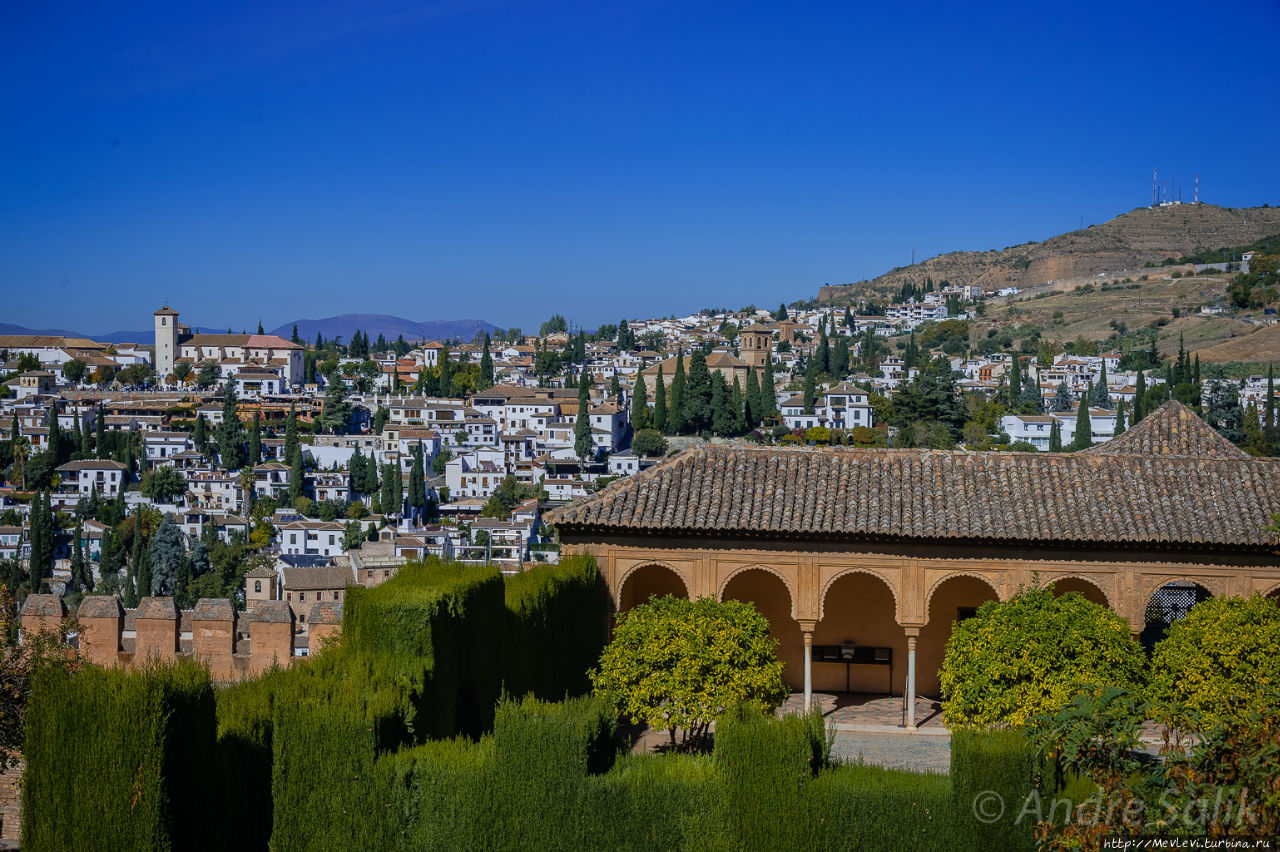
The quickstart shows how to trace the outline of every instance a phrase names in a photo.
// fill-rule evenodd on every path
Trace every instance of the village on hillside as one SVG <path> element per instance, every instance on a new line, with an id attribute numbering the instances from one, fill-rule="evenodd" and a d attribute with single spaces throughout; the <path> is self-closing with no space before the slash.
<path id="1" fill-rule="evenodd" d="M 558 560 L 558 540 L 541 513 L 647 469 L 695 442 L 1062 452 L 1110 441 L 1169 398 L 1198 407 L 1226 437 L 1259 456 L 1277 452 L 1274 376 L 1269 372 L 1228 381 L 1207 379 L 1197 358 L 1181 350 L 1170 360 L 1118 328 L 1111 351 L 1095 341 L 1049 347 L 1036 332 L 991 329 L 981 340 L 972 327 L 998 293 L 927 282 L 905 289 L 891 304 L 786 306 L 618 322 L 587 335 L 556 315 L 534 336 L 515 329 L 465 342 L 375 340 L 358 331 L 348 343 L 253 334 L 193 334 L 169 305 L 154 312 L 155 340 L 111 346 L 80 338 L 0 336 L 6 379 L 1 411 L 0 557 L 13 590 L 56 593 L 73 602 L 88 594 L 119 594 L 128 608 L 149 596 L 171 596 L 184 608 L 203 597 L 231 598 L 243 610 L 271 600 L 287 603 L 296 620 L 291 655 L 309 654 L 309 623 L 322 616 L 317 604 L 340 604 L 345 586 L 380 584 L 409 560 L 430 555 L 517 572 L 529 564 Z"/>

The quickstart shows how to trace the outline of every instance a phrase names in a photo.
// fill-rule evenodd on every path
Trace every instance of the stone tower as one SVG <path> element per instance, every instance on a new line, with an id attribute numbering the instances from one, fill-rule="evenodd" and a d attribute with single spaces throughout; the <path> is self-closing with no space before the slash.
<path id="1" fill-rule="evenodd" d="M 767 361 L 771 358 L 772 342 L 772 329 L 759 324 L 753 324 L 740 330 L 739 347 L 740 358 L 754 369 L 762 369 Z"/>
<path id="2" fill-rule="evenodd" d="M 155 324 L 155 369 L 162 380 L 173 372 L 175 361 L 178 356 L 179 329 L 178 324 L 178 312 L 167 305 L 154 312 Z"/>

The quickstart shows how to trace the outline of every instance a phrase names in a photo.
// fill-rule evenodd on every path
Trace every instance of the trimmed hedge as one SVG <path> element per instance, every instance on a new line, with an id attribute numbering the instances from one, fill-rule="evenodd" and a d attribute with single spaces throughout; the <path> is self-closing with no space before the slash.
<path id="1" fill-rule="evenodd" d="M 975 844 L 988 851 L 1029 849 L 1034 846 L 1035 821 L 1028 819 L 1018 826 L 1015 821 L 1032 789 L 1032 780 L 1043 776 L 1045 786 L 1052 783 L 1052 773 L 1043 771 L 1047 767 L 1019 728 L 990 731 L 961 730 L 952 732 L 951 776 L 957 827 L 975 839 Z M 977 818 L 979 813 L 993 814 L 996 800 L 991 793 L 998 795 L 1002 808 L 1001 818 L 989 823 Z M 975 806 L 975 800 L 986 794 L 986 802 Z M 1046 800 L 1052 797 L 1052 791 L 1041 791 Z"/>
<path id="2" fill-rule="evenodd" d="M 63 667 L 43 666 L 33 672 L 32 691 L 25 720 L 24 771 L 22 795 L 22 847 L 30 849 L 72 849 L 115 848 L 136 850 L 207 849 L 233 845 L 227 821 L 206 819 L 209 813 L 216 812 L 221 781 L 214 769 L 214 694 L 206 668 L 187 662 L 128 673 L 89 666 L 73 674 Z"/>
<path id="3" fill-rule="evenodd" d="M 607 638 L 607 593 L 594 559 L 583 555 L 565 558 L 558 565 L 542 565 L 505 579 L 506 622 L 502 634 L 503 689 L 509 694 L 518 697 L 529 693 L 546 700 L 559 700 L 568 695 L 582 695 L 591 691 L 588 671 L 598 663 Z"/>

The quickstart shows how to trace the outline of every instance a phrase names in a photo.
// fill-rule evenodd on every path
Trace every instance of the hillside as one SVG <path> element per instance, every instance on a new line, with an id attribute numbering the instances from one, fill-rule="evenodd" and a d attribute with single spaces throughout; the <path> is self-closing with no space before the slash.
<path id="1" fill-rule="evenodd" d="M 484 320 L 472 319 L 417 322 L 392 315 L 360 314 L 345 314 L 321 319 L 299 319 L 283 324 L 269 332 L 287 338 L 291 336 L 295 323 L 300 337 L 309 342 L 313 341 L 318 331 L 327 339 L 339 336 L 348 341 L 356 330 L 360 330 L 372 338 L 382 334 L 390 341 L 401 335 L 408 341 L 458 339 L 469 343 L 477 333 L 486 331 L 492 333 L 497 327 Z"/>
<path id="2" fill-rule="evenodd" d="M 899 291 L 905 282 L 922 283 L 927 277 L 959 284 L 979 284 L 988 290 L 1012 286 L 1023 288 L 1110 273 L 1135 272 L 1147 262 L 1159 263 L 1168 257 L 1177 257 L 1223 246 L 1244 245 L 1280 232 L 1280 208 L 1233 208 L 1190 204 L 1161 208 L 1139 208 L 1104 223 L 1035 242 L 984 252 L 962 251 L 943 254 L 920 263 L 892 270 L 868 282 L 823 286 L 818 295 L 819 302 L 844 302 L 868 292 L 882 294 Z"/>
<path id="3" fill-rule="evenodd" d="M 1207 348 L 1198 350 L 1197 353 L 1203 362 L 1228 362 L 1232 361 L 1280 363 L 1280 323 L 1256 330 L 1249 334 L 1226 341 Z"/>

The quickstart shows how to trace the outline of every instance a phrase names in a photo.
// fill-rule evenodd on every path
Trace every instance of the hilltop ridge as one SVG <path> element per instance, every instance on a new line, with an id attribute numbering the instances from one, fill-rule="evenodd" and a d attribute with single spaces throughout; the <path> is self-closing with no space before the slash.
<path id="1" fill-rule="evenodd" d="M 843 302 L 859 296 L 897 292 L 905 282 L 920 283 L 927 277 L 960 285 L 977 284 L 989 290 L 1010 287 L 1026 288 L 1046 283 L 1140 268 L 1145 264 L 1223 246 L 1247 244 L 1280 231 L 1280 207 L 1228 208 L 1207 204 L 1186 204 L 1155 208 L 1141 207 L 1100 224 L 999 250 L 949 252 L 909 266 L 895 268 L 869 281 L 821 287 L 818 302 Z"/>

